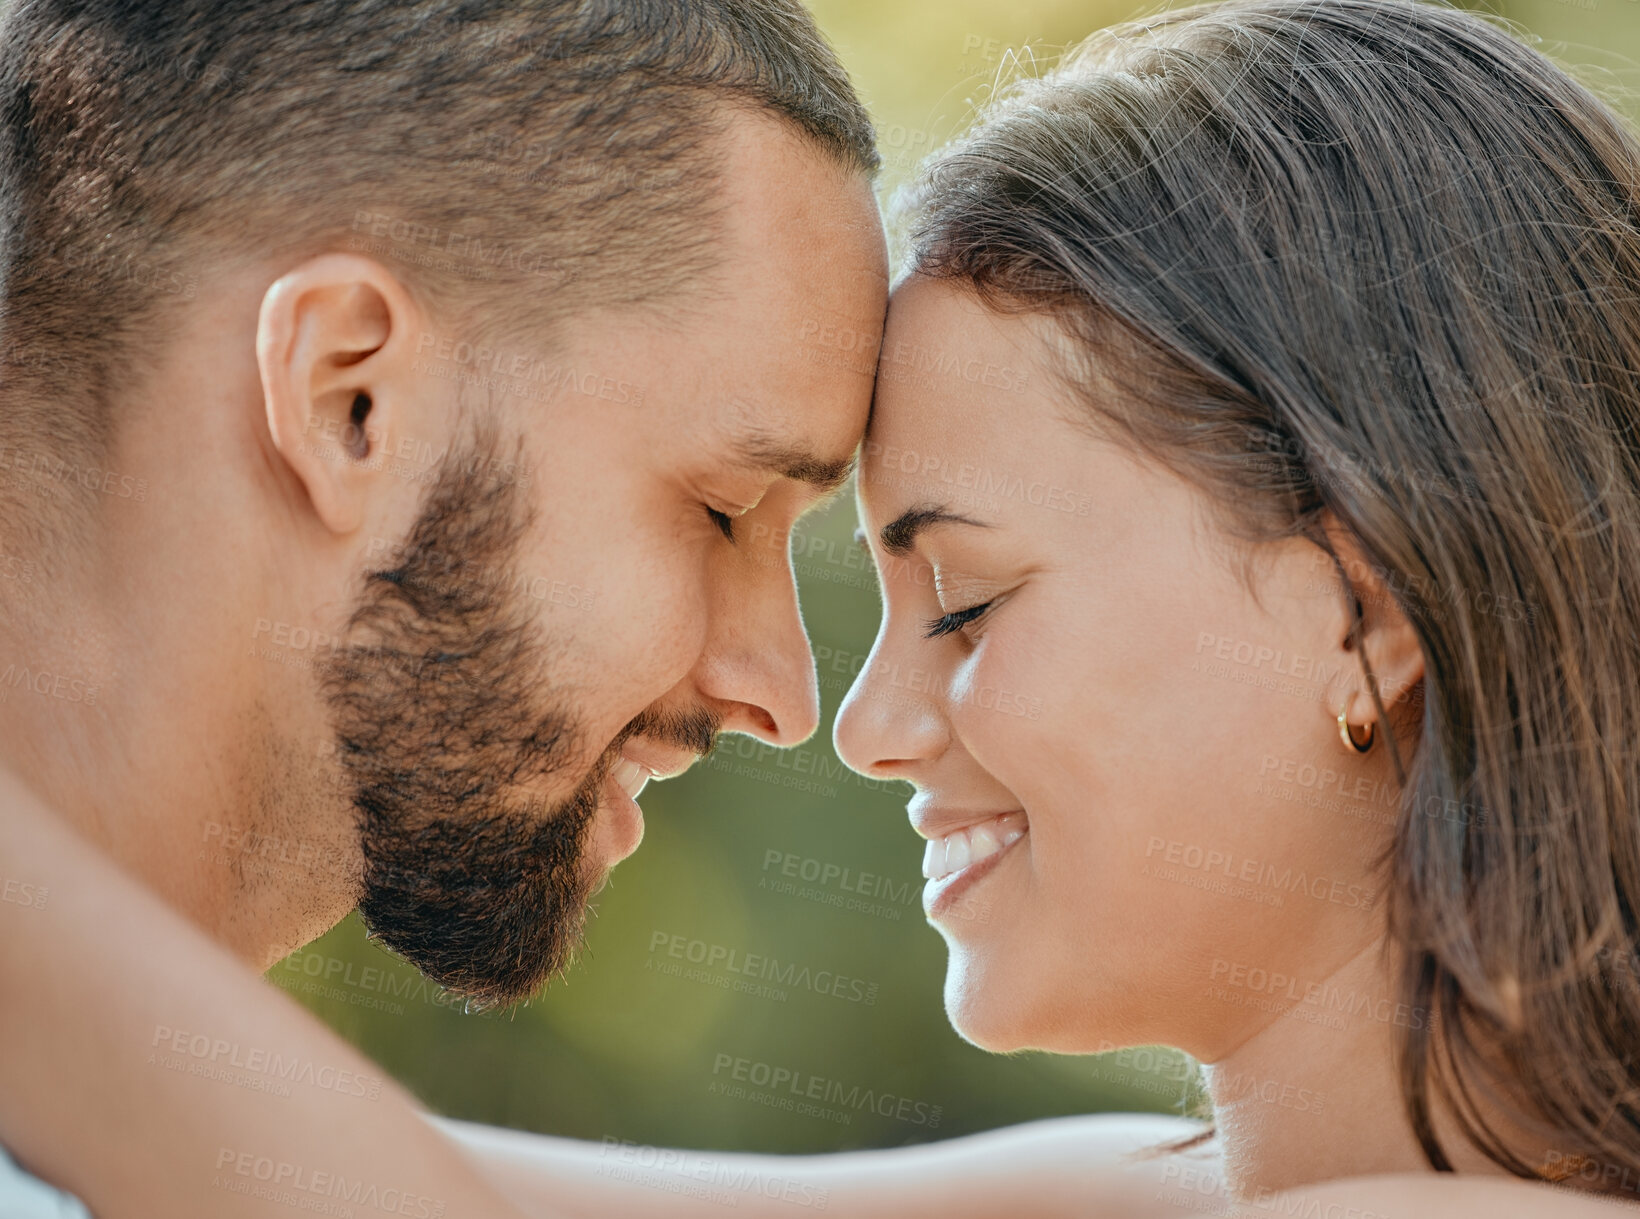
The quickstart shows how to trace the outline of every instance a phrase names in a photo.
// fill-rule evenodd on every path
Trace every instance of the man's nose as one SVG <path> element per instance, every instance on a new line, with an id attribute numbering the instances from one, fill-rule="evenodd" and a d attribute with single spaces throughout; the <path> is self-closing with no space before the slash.
<path id="1" fill-rule="evenodd" d="M 813 658 L 801 616 L 795 579 L 788 566 L 780 573 L 768 572 L 751 587 L 744 586 L 718 599 L 712 635 L 697 671 L 696 684 L 701 694 L 712 700 L 723 717 L 722 730 L 742 732 L 780 747 L 794 746 L 810 738 L 818 727 L 820 708 Z"/>

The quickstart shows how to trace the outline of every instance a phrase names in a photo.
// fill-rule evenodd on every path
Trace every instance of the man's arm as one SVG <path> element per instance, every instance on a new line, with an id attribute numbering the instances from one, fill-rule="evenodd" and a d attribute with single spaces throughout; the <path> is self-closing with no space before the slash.
<path id="1" fill-rule="evenodd" d="M 203 1219 L 263 1215 L 287 1219 L 296 1210 L 398 1214 L 420 1219 L 516 1219 L 517 1213 L 426 1120 L 412 1099 L 355 1051 L 72 833 L 12 777 L 0 770 L 0 885 L 30 900 L 0 902 L 0 1139 L 26 1169 L 83 1199 L 99 1219 Z"/>

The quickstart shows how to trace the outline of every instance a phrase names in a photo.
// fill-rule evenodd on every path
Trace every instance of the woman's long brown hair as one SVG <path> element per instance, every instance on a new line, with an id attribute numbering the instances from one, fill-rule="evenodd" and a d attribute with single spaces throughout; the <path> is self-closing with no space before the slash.
<path id="1" fill-rule="evenodd" d="M 1631 1191 L 1640 1180 L 1640 973 L 1636 968 L 1640 862 L 1640 141 L 1609 107 L 1547 59 L 1491 22 L 1461 10 L 1389 0 L 1235 0 L 1161 15 L 1097 34 L 1048 74 L 1009 85 L 969 134 L 934 158 L 907 199 L 913 270 L 970 284 L 993 308 L 1051 315 L 1074 340 L 1065 372 L 1096 420 L 1208 491 L 1228 529 L 1250 542 L 1305 535 L 1335 555 L 1319 525 L 1327 512 L 1351 532 L 1418 633 L 1427 669 L 1386 875 L 1404 1001 L 1433 1017 L 1398 1031 L 1406 1112 L 1432 1168 L 1452 1167 L 1430 1116 L 1438 1096 L 1462 1136 L 1515 1175 Z M 1526 1157 L 1484 1114 L 1555 1152 Z"/>

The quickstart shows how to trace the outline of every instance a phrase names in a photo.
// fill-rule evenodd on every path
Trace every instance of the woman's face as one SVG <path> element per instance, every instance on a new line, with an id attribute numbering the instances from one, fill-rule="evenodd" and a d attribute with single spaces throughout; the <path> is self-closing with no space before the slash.
<path id="1" fill-rule="evenodd" d="M 1351 607 L 1320 548 L 1297 540 L 1262 547 L 1253 568 L 1259 600 L 1239 576 L 1194 489 L 1092 434 L 1088 414 L 1049 377 L 1044 321 L 993 314 L 956 285 L 912 278 L 893 297 L 860 484 L 860 515 L 884 587 L 885 615 L 871 655 L 839 714 L 835 732 L 839 754 L 859 771 L 916 785 L 908 812 L 945 878 L 928 882 L 924 907 L 950 947 L 945 1006 L 957 1030 L 980 1047 L 1081 1052 L 1164 1041 L 1212 1062 L 1380 935 L 1384 896 L 1370 860 L 1390 839 L 1396 798 L 1384 743 L 1362 758 L 1346 753 L 1335 718 L 1347 699 L 1360 694 L 1351 718 L 1363 724 L 1370 704 L 1350 635 Z"/>

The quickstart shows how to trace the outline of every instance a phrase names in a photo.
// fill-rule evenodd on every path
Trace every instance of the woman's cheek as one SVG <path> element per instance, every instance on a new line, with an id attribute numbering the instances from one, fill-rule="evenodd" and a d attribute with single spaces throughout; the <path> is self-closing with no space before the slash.
<path id="1" fill-rule="evenodd" d="M 949 716 L 969 752 L 988 771 L 1022 800 L 1029 799 L 1012 781 L 1022 772 L 1028 775 L 1044 749 L 1053 748 L 1051 703 L 1055 693 L 1044 688 L 1045 666 L 1040 655 L 1015 647 L 1016 632 L 998 632 L 985 636 L 965 667 L 952 683 Z"/>

